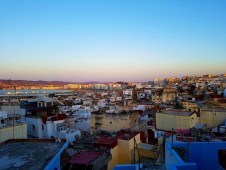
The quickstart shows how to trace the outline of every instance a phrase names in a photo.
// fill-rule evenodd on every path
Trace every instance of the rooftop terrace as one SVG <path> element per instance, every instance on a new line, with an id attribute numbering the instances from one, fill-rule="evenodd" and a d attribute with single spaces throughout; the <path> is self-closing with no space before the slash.
<path id="1" fill-rule="evenodd" d="M 37 139 L 33 140 L 26 139 L 22 140 L 8 140 L 7 142 L 0 144 L 0 170 L 2 169 L 7 170 L 16 170 L 14 169 L 20 170 L 29 169 L 31 170 L 44 169 L 46 166 L 50 161 L 58 152 L 63 145 L 64 144 L 58 144 L 53 141 L 55 140 L 39 140 Z"/>
<path id="2" fill-rule="evenodd" d="M 190 111 L 185 111 L 173 109 L 174 110 L 164 110 L 160 113 L 171 115 L 180 116 L 190 116 L 194 113 Z"/>

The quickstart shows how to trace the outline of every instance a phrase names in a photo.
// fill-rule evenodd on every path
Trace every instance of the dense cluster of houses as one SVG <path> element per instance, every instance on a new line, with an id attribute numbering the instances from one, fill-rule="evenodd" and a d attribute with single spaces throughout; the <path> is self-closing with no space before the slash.
<path id="1" fill-rule="evenodd" d="M 165 142 L 169 141 L 196 142 L 225 141 L 226 137 L 226 75 L 215 76 L 205 75 L 201 77 L 187 76 L 181 79 L 175 78 L 167 78 L 169 79 L 158 78 L 151 82 L 141 83 L 131 83 L 119 82 L 115 83 L 86 85 L 72 84 L 65 86 L 65 88 L 75 90 L 71 93 L 64 93 L 40 95 L 36 94 L 32 95 L 18 95 L 0 96 L 0 143 L 12 139 L 53 139 L 57 142 L 61 142 L 66 141 L 69 145 L 61 154 L 61 161 L 60 168 L 65 169 L 82 168 L 87 167 L 97 169 L 111 169 L 120 164 L 125 164 L 141 162 L 148 159 L 153 164 L 164 164 L 164 152 Z M 83 160 L 83 156 L 88 158 Z"/>

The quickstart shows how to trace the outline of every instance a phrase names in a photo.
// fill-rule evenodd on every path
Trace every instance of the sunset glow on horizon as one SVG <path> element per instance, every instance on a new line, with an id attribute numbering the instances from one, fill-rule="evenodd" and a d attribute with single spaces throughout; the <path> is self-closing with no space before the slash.
<path id="1" fill-rule="evenodd" d="M 65 1 L 51 0 L 32 1 L 26 0 L 22 1 L 10 0 L 0 2 L 0 79 L 44 80 L 49 81 L 57 80 L 61 81 L 78 82 L 98 81 L 103 82 L 128 81 L 134 81 L 139 82 L 152 80 L 157 77 L 180 77 L 185 75 L 226 74 L 226 1 L 217 0 L 183 1 L 174 0 L 168 1 L 153 1 L 145 0 L 141 1 L 129 0 L 121 0 L 95 1 L 91 0 Z"/>

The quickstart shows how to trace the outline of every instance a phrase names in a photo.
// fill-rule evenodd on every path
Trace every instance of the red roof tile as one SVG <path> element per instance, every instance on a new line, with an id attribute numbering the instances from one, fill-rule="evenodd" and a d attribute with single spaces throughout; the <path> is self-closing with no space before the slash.
<path id="1" fill-rule="evenodd" d="M 88 164 L 92 162 L 94 160 L 99 156 L 102 154 L 99 152 L 94 152 L 84 151 L 80 153 L 78 153 L 72 157 L 72 160 L 71 158 L 70 163 L 75 164 Z"/>
<path id="2" fill-rule="evenodd" d="M 117 138 L 113 137 L 102 137 L 98 139 L 97 139 L 94 144 L 96 146 L 102 146 L 110 149 L 111 147 L 111 149 L 115 147 L 117 144 Z"/>
<path id="3" fill-rule="evenodd" d="M 126 140 L 130 140 L 138 134 L 137 132 L 133 133 L 129 133 L 123 132 L 119 134 L 117 138 L 120 139 Z"/>

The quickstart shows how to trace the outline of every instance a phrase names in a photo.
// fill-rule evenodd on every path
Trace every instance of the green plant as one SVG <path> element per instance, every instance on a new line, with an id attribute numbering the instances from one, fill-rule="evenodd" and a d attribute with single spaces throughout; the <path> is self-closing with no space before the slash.
<path id="1" fill-rule="evenodd" d="M 173 148 L 181 158 L 183 160 L 184 160 L 187 152 L 186 148 L 185 148 L 182 146 L 172 146 L 172 150 Z"/>

